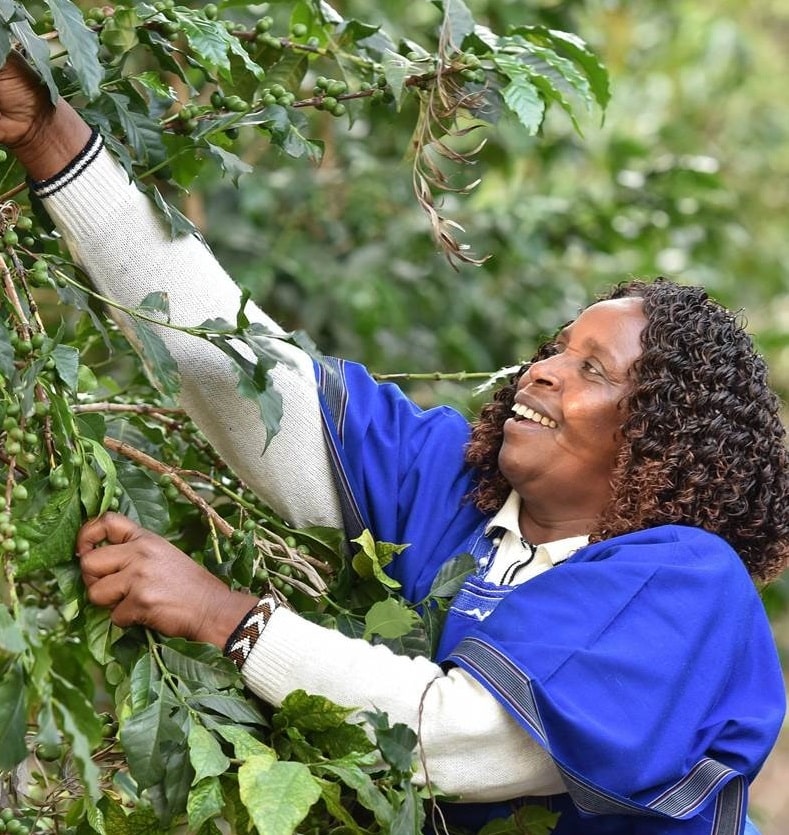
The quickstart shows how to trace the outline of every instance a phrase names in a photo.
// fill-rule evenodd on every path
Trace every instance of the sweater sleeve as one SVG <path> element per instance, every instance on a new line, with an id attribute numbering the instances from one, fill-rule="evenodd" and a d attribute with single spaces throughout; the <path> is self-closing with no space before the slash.
<path id="1" fill-rule="evenodd" d="M 171 238 L 149 200 L 129 181 L 129 177 L 95 137 L 80 157 L 55 179 L 34 185 L 75 260 L 83 268 L 100 294 L 131 309 L 156 290 L 168 294 L 172 323 L 196 326 L 213 317 L 236 321 L 241 292 L 203 243 L 194 235 Z M 342 519 L 326 446 L 323 438 L 317 391 L 311 357 L 289 344 L 277 341 L 284 360 L 271 373 L 283 401 L 284 413 L 280 430 L 264 453 L 266 436 L 256 403 L 238 393 L 235 369 L 222 351 L 203 340 L 163 327 L 157 329 L 180 370 L 181 404 L 230 467 L 263 500 L 297 527 L 312 524 L 341 527 Z M 251 302 L 244 310 L 249 319 L 281 332 L 279 326 Z M 126 316 L 113 313 L 121 328 L 133 339 Z"/>
<path id="2" fill-rule="evenodd" d="M 433 789 L 464 802 L 494 802 L 528 795 L 541 796 L 563 793 L 567 790 L 549 754 L 518 724 L 484 687 L 463 670 L 453 667 L 448 673 L 426 658 L 411 658 L 394 654 L 385 646 L 374 646 L 361 639 L 353 639 L 310 622 L 282 606 L 275 611 L 241 669 L 247 687 L 267 701 L 278 706 L 289 692 L 299 689 L 325 697 L 339 705 L 364 711 L 376 709 L 387 713 L 391 723 L 402 722 L 418 732 L 420 742 L 414 782 L 421 787 L 429 781 Z"/>
<path id="3" fill-rule="evenodd" d="M 488 801 L 524 794 L 547 794 L 565 791 L 551 760 L 471 677 L 459 670 L 446 675 L 428 659 L 409 659 L 317 626 L 281 608 L 277 612 L 242 670 L 249 686 L 263 698 L 276 704 L 289 692 L 299 688 L 324 695 L 345 706 L 386 709 L 392 720 L 418 728 L 423 693 L 420 734 L 431 782 L 447 794 Z M 149 201 L 129 181 L 123 170 L 96 141 L 71 166 L 51 181 L 34 185 L 75 259 L 84 269 L 100 294 L 133 309 L 151 292 L 167 292 L 173 324 L 197 325 L 210 318 L 235 319 L 241 293 L 204 244 L 194 237 L 171 239 Z M 296 525 L 317 524 L 341 527 L 342 518 L 322 429 L 317 391 L 310 357 L 292 346 L 281 344 L 289 363 L 280 363 L 272 373 L 285 405 L 281 429 L 264 454 L 265 433 L 255 404 L 237 393 L 234 370 L 225 355 L 208 343 L 166 328 L 158 330 L 180 370 L 182 405 L 233 470 L 266 502 Z M 278 327 L 266 314 L 250 303 L 245 310 L 250 320 Z M 130 334 L 127 318 L 118 314 L 119 326 Z M 420 766 L 416 781 L 428 779 Z"/>

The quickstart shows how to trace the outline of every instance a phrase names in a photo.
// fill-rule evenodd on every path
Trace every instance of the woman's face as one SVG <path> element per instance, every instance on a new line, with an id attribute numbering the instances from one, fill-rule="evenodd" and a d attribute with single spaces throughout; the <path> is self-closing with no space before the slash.
<path id="1" fill-rule="evenodd" d="M 641 352 L 640 336 L 646 322 L 640 298 L 624 298 L 599 302 L 587 309 L 557 336 L 555 354 L 532 364 L 519 380 L 512 417 L 505 422 L 503 442 L 499 456 L 500 470 L 511 485 L 525 499 L 592 518 L 599 514 L 609 498 L 611 477 L 621 439 L 620 430 L 625 416 L 622 403 L 631 386 L 629 371 Z"/>

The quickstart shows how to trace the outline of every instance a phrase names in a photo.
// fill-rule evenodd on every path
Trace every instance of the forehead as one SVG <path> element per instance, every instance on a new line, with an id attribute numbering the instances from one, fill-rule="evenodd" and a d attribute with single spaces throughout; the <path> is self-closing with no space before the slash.
<path id="1" fill-rule="evenodd" d="M 632 297 L 607 300 L 595 303 L 585 310 L 561 332 L 563 336 L 583 348 L 606 354 L 619 365 L 628 366 L 642 354 L 641 334 L 646 323 L 641 299 Z"/>

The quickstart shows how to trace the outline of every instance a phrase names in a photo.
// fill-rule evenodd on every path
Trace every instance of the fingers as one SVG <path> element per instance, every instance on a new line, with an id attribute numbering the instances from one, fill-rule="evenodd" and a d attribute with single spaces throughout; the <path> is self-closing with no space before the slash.
<path id="1" fill-rule="evenodd" d="M 127 517 L 117 513 L 108 512 L 102 516 L 87 522 L 79 531 L 76 542 L 76 554 L 81 557 L 102 543 L 116 544 L 128 542 L 145 534 L 146 530 Z"/>

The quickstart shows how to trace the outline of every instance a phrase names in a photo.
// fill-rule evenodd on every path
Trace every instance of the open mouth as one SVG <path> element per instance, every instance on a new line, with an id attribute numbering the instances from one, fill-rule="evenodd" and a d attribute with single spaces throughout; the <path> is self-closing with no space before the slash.
<path id="1" fill-rule="evenodd" d="M 512 410 L 515 414 L 517 419 L 530 421 L 549 428 L 555 429 L 558 425 L 554 420 L 529 407 L 517 403 L 513 405 Z"/>

